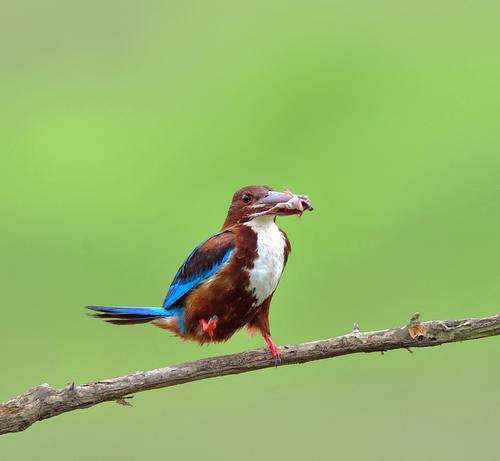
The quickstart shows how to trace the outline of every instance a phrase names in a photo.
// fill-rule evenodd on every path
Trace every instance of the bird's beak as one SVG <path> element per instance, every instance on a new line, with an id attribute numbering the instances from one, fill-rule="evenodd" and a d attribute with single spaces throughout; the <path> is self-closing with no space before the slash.
<path id="1" fill-rule="evenodd" d="M 255 209 L 254 217 L 264 215 L 275 215 L 279 216 L 294 215 L 300 215 L 307 210 L 313 211 L 312 203 L 307 195 L 296 195 L 289 191 L 281 192 L 273 191 L 269 191 L 267 195 L 256 202 L 253 206 Z"/>

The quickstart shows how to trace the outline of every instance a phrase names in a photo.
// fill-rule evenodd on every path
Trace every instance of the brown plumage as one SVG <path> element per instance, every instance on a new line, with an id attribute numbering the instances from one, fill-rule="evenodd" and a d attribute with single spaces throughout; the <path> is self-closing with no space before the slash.
<path id="1" fill-rule="evenodd" d="M 237 191 L 234 195 L 221 231 L 204 242 L 195 249 L 180 268 L 170 288 L 162 308 L 119 308 L 96 306 L 91 308 L 100 312 L 99 316 L 115 323 L 137 323 L 151 320 L 155 325 L 169 330 L 185 339 L 193 340 L 199 343 L 227 341 L 236 331 L 246 326 L 251 330 L 259 330 L 264 337 L 275 358 L 278 359 L 279 351 L 270 338 L 269 313 L 271 300 L 291 251 L 290 243 L 285 233 L 275 224 L 276 216 L 299 215 L 313 207 L 307 196 L 298 196 L 288 192 L 276 192 L 266 186 L 249 186 Z"/>

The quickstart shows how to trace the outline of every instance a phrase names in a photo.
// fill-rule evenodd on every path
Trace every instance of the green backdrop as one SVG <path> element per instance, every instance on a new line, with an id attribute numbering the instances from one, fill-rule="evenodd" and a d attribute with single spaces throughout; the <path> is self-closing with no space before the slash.
<path id="1" fill-rule="evenodd" d="M 271 310 L 272 336 L 279 345 L 345 334 L 357 321 L 363 331 L 401 325 L 417 310 L 425 320 L 490 315 L 500 311 L 500 112 L 499 3 L 487 1 L 311 1 L 66 2 L 46 0 L 2 3 L 0 18 L 0 197 L 1 362 L 0 401 L 45 381 L 58 387 L 181 362 L 265 346 L 261 338 L 240 333 L 226 344 L 199 348 L 151 326 L 115 327 L 85 317 L 82 307 L 87 304 L 160 304 L 172 277 L 190 250 L 221 226 L 232 192 L 245 184 L 262 183 L 311 195 L 316 210 L 300 219 L 280 218 L 294 248 Z M 428 349 L 353 356 L 199 382 L 136 395 L 131 409 L 111 403 L 51 419 L 0 439 L 1 460 L 212 459 L 264 460 L 398 459 L 498 459 L 499 355 L 500 337 Z"/>

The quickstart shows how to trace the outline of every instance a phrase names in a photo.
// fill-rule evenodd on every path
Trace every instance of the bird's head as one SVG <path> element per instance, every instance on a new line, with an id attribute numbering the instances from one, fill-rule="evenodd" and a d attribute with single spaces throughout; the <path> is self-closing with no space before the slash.
<path id="1" fill-rule="evenodd" d="M 289 191 L 278 192 L 269 187 L 265 186 L 252 185 L 242 188 L 235 193 L 232 200 L 224 226 L 224 228 L 235 224 L 247 222 L 265 216 L 275 217 L 277 216 L 300 215 L 307 210 L 313 210 L 312 204 L 308 196 L 304 195 L 296 195 Z"/>

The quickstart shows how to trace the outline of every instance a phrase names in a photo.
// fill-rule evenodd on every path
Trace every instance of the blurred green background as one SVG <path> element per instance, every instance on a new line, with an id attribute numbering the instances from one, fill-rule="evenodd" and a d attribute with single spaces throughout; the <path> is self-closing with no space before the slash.
<path id="1" fill-rule="evenodd" d="M 247 184 L 263 183 L 311 195 L 316 211 L 300 219 L 280 219 L 294 248 L 271 310 L 272 337 L 281 345 L 348 333 L 355 321 L 365 330 L 403 325 L 416 310 L 425 320 L 490 315 L 500 311 L 500 59 L 499 2 L 365 1 L 67 2 L 47 1 L 2 2 L 0 18 L 1 292 L 1 401 L 43 382 L 59 387 L 182 362 L 264 346 L 263 339 L 240 333 L 226 344 L 200 348 L 151 326 L 120 328 L 86 318 L 81 307 L 87 304 L 155 305 L 161 302 L 174 273 L 192 248 L 220 227 L 233 191 Z M 0 441 L 1 460 L 176 459 L 408 459 L 499 459 L 500 451 L 497 441 L 500 404 L 499 337 L 436 348 L 354 356 L 199 382 L 136 395 L 133 409 L 110 403 L 38 423 L 25 432 L 3 436 Z"/>

